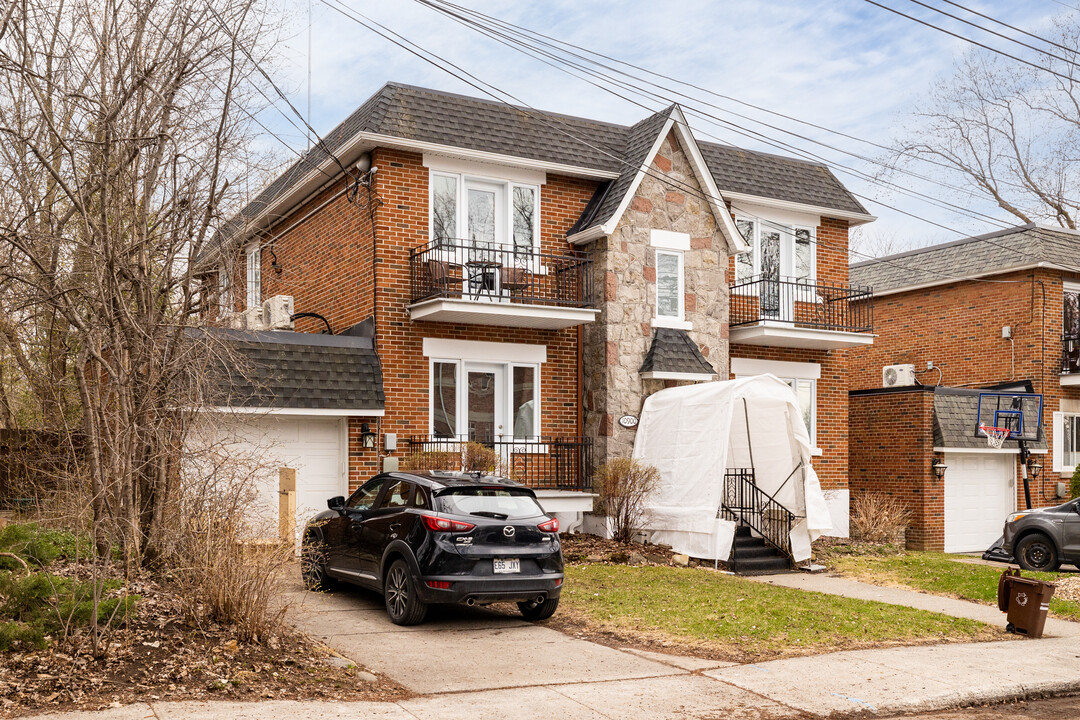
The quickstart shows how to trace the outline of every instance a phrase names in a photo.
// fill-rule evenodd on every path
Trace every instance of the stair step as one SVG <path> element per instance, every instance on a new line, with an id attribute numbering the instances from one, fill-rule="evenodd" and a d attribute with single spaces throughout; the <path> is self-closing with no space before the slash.
<path id="1" fill-rule="evenodd" d="M 764 574 L 789 571 L 791 569 L 790 563 L 786 557 L 778 556 L 768 558 L 752 558 L 748 559 L 740 558 L 736 558 L 735 563 L 735 573 L 739 575 L 756 574 Z"/>
<path id="2" fill-rule="evenodd" d="M 735 557 L 740 561 L 746 559 L 755 558 L 781 558 L 785 557 L 773 548 L 763 544 L 759 546 L 741 547 L 743 546 L 736 547 Z"/>

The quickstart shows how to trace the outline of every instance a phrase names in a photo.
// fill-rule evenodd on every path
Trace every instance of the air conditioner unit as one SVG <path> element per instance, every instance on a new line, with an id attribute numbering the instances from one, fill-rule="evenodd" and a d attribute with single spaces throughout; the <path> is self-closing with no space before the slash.
<path id="1" fill-rule="evenodd" d="M 916 384 L 915 366 L 912 364 L 900 364 L 882 367 L 882 383 L 883 387 L 891 387 L 912 386 Z"/>
<path id="2" fill-rule="evenodd" d="M 263 319 L 269 328 L 273 330 L 292 330 L 294 326 L 291 317 L 294 311 L 294 300 L 292 296 L 282 295 L 276 295 L 266 300 L 263 304 Z"/>
<path id="3" fill-rule="evenodd" d="M 244 319 L 243 325 L 246 330 L 263 330 L 267 329 L 264 321 L 262 305 L 245 310 L 241 315 Z"/>

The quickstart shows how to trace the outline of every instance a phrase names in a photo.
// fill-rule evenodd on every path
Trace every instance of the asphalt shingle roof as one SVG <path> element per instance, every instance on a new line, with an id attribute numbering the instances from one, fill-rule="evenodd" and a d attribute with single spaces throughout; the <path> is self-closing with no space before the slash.
<path id="1" fill-rule="evenodd" d="M 871 285 L 877 294 L 908 287 L 958 281 L 968 276 L 992 273 L 1043 262 L 1075 267 L 1080 250 L 1080 233 L 1058 230 L 1028 224 L 996 232 L 852 264 L 850 268 L 850 282 L 854 285 Z"/>
<path id="2" fill-rule="evenodd" d="M 360 132 L 488 152 L 603 171 L 620 173 L 619 183 L 625 170 L 635 174 L 641 162 L 635 162 L 655 139 L 670 108 L 630 127 L 583 118 L 516 107 L 494 101 L 389 82 L 323 138 L 325 145 L 315 145 L 222 228 L 221 237 L 230 237 L 248 220 L 257 217 L 279 197 L 342 148 Z M 847 212 L 866 213 L 865 209 L 826 167 L 796 159 L 744 150 L 718 144 L 698 142 L 720 190 L 808 204 Z M 596 217 L 621 201 L 619 192 L 610 192 L 592 207 Z M 655 129 L 652 137 L 645 131 Z"/>
<path id="3" fill-rule="evenodd" d="M 222 354 L 217 370 L 214 404 L 233 407 L 345 410 L 383 410 L 385 402 L 381 366 L 371 338 L 342 335 L 326 335 L 280 331 L 259 332 L 219 329 L 200 330 L 225 343 L 230 351 Z"/>
<path id="4" fill-rule="evenodd" d="M 934 447 L 983 449 L 987 449 L 987 439 L 975 436 L 975 425 L 977 421 L 978 399 L 981 390 L 939 387 L 934 390 Z M 1047 449 L 1045 432 L 1040 431 L 1040 440 L 1034 443 L 1028 443 L 1029 450 Z M 1006 440 L 1003 447 L 1007 449 L 1017 449 L 1017 440 Z"/>
<path id="5" fill-rule="evenodd" d="M 697 345 L 684 330 L 669 328 L 655 328 L 652 343 L 639 370 L 640 373 L 649 372 L 669 372 L 716 375 L 715 369 L 702 355 Z"/>

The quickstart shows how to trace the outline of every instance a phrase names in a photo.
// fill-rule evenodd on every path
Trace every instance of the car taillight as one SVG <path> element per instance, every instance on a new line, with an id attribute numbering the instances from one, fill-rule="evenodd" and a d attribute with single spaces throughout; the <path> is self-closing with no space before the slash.
<path id="1" fill-rule="evenodd" d="M 559 531 L 559 523 L 558 518 L 554 517 L 549 520 L 538 525 L 537 528 L 543 532 L 552 532 L 554 533 Z"/>
<path id="2" fill-rule="evenodd" d="M 456 532 L 454 533 L 468 532 L 475 528 L 474 524 L 449 519 L 430 515 L 422 515 L 423 522 L 429 530 L 437 532 Z"/>
<path id="3" fill-rule="evenodd" d="M 425 582 L 429 588 L 436 589 L 440 589 L 447 590 L 451 589 L 452 583 L 448 581 L 435 581 L 429 580 Z"/>

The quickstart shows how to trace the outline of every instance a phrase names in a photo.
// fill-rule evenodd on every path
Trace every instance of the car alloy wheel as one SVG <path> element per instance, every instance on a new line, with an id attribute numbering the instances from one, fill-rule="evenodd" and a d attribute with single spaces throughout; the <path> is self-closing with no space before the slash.
<path id="1" fill-rule="evenodd" d="M 404 561 L 399 559 L 392 564 L 388 573 L 384 589 L 384 593 L 386 608 L 391 621 L 399 625 L 413 625 L 422 621 L 426 615 L 427 607 L 418 596 L 416 584 L 411 577 L 408 566 Z"/>

